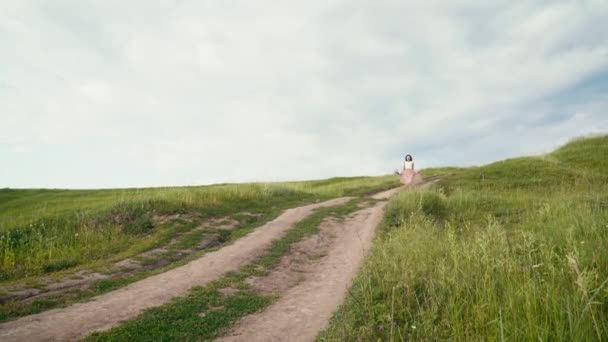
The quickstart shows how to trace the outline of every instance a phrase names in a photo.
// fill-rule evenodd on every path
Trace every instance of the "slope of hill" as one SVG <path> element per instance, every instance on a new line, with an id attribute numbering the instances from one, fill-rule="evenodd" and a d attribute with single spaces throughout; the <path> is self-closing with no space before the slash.
<path id="1" fill-rule="evenodd" d="M 89 340 L 205 340 L 221 336 L 238 340 L 243 332 L 265 330 L 258 338 L 298 332 L 312 337 L 326 323 L 356 271 L 369 245 L 386 203 L 384 218 L 370 253 L 344 303 L 318 340 L 383 340 L 426 339 L 603 340 L 608 338 L 608 190 L 605 156 L 608 146 L 606 136 L 575 140 L 547 155 L 510 159 L 480 167 L 424 169 L 428 181 L 423 187 L 411 188 L 384 202 L 396 189 L 371 197 L 366 194 L 397 186 L 397 177 L 345 178 L 303 182 L 150 189 L 79 191 L 51 190 L 0 190 L 0 275 L 0 321 L 26 316 L 11 322 L 0 323 L 0 335 L 9 338 L 52 336 L 67 339 L 83 337 L 101 327 L 113 329 L 89 336 Z M 310 305 L 322 292 L 326 297 L 323 314 Z M 100 300 L 108 313 L 102 321 L 95 315 Z M 294 302 L 309 304 L 308 309 L 292 310 Z M 68 308 L 30 315 L 60 305 Z M 348 267 L 337 267 L 350 254 Z M 81 305 L 69 306 L 98 295 L 95 299 Z M 121 298 L 132 298 L 128 307 Z M 273 290 L 258 287 L 260 281 Z"/>
<path id="2" fill-rule="evenodd" d="M 599 137 L 584 139 L 576 139 L 553 152 L 549 156 L 563 164 L 576 169 L 580 169 L 590 171 L 600 176 L 606 176 L 608 168 L 608 136 L 601 136 Z"/>
<path id="3" fill-rule="evenodd" d="M 444 178 L 444 183 L 446 187 L 466 186 L 468 188 L 482 189 L 487 188 L 494 189 L 498 187 L 503 188 L 525 188 L 529 189 L 536 188 L 543 191 L 573 186 L 584 188 L 602 181 L 608 181 L 608 137 L 602 136 L 593 138 L 577 139 L 548 154 L 540 156 L 508 159 L 490 164 L 485 166 L 462 169 L 457 169 L 448 177 Z"/>
<path id="4" fill-rule="evenodd" d="M 498 340 L 606 340 L 608 336 L 608 190 L 607 174 L 608 136 L 575 140 L 545 156 L 510 159 L 485 166 L 453 171 L 444 177 L 434 191 L 402 193 L 389 202 L 383 226 L 368 260 L 351 290 L 352 295 L 334 317 L 332 324 L 321 336 L 321 340 L 407 340 L 411 339 Z"/>

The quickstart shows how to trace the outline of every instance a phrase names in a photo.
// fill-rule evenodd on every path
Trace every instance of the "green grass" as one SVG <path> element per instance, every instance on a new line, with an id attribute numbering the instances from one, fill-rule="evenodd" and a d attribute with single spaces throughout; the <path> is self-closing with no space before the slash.
<path id="1" fill-rule="evenodd" d="M 547 155 L 512 159 L 474 168 L 436 168 L 421 171 L 426 178 L 441 177 L 440 181 L 428 190 L 399 194 L 389 202 L 382 225 L 373 247 L 346 300 L 318 340 L 407 340 L 608 340 L 608 217 L 608 136 L 575 140 Z M 64 272 L 130 256 L 155 247 L 179 234 L 187 234 L 191 226 L 171 224 L 149 226 L 155 214 L 186 213 L 202 218 L 232 216 L 244 211 L 271 214 L 289 206 L 345 195 L 358 196 L 397 185 L 398 180 L 393 176 L 374 178 L 343 178 L 306 182 L 151 189 L 80 191 L 48 190 L 0 190 L 0 275 L 9 282 L 27 277 Z M 266 308 L 274 299 L 251 292 L 244 280 L 249 276 L 266 274 L 288 251 L 291 244 L 317 232 L 320 222 L 328 216 L 342 216 L 355 210 L 360 199 L 343 206 L 322 209 L 297 225 L 255 262 L 167 304 L 147 311 L 138 317 L 107 332 L 90 336 L 91 340 L 205 340 L 217 336 L 243 316 Z M 163 269 L 126 278 L 101 280 L 92 288 L 93 293 L 105 293 Z M 55 302 L 45 299 L 25 308 L 18 315 L 37 312 L 56 306 Z M 227 241 L 240 237 L 254 227 L 232 230 Z M 219 290 L 227 287 L 238 289 L 236 294 L 222 295 Z"/>
<path id="2" fill-rule="evenodd" d="M 0 283 L 59 271 L 69 268 L 86 267 L 117 256 L 128 257 L 157 245 L 160 231 L 168 232 L 166 227 L 156 226 L 152 219 L 155 215 L 182 213 L 189 214 L 201 219 L 233 215 L 243 211 L 266 212 L 289 207 L 304 203 L 346 195 L 356 195 L 381 190 L 398 185 L 396 177 L 375 177 L 338 178 L 319 181 L 260 184 L 218 185 L 214 186 L 107 190 L 22 190 L 0 189 Z"/>
<path id="3" fill-rule="evenodd" d="M 419 340 L 608 340 L 608 186 L 606 181 L 608 137 L 575 140 L 547 156 L 514 159 L 459 171 L 445 176 L 437 186 L 426 191 L 399 194 L 388 203 L 384 223 L 364 266 L 355 281 L 347 300 L 333 318 L 330 327 L 317 338 L 322 341 Z"/>
<path id="4" fill-rule="evenodd" d="M 584 170 L 593 172 L 597 175 L 606 177 L 608 168 L 608 136 L 603 136 L 590 139 L 578 139 L 574 140 L 553 152 L 549 156 L 560 163 L 571 167 L 577 170 Z"/>
<path id="5" fill-rule="evenodd" d="M 452 167 L 451 167 L 438 167 L 434 168 L 429 168 L 420 170 L 421 175 L 425 178 L 445 177 L 445 176 L 459 173 L 467 169 L 462 168 Z"/>
<path id="6" fill-rule="evenodd" d="M 235 322 L 244 315 L 253 313 L 265 307 L 271 302 L 271 298 L 244 292 L 234 296 L 224 297 L 215 289 L 198 288 L 193 290 L 189 296 L 174 301 L 170 307 L 162 307 L 148 311 L 140 319 L 128 322 L 111 332 L 94 335 L 86 340 L 97 341 L 185 341 L 205 340 L 209 337 L 214 336 L 218 331 Z"/>
<path id="7" fill-rule="evenodd" d="M 245 279 L 251 276 L 265 274 L 280 261 L 281 257 L 287 253 L 291 245 L 311 235 L 318 233 L 321 222 L 328 217 L 340 218 L 359 209 L 358 205 L 363 200 L 355 199 L 346 204 L 334 207 L 319 209 L 306 219 L 300 222 L 287 232 L 284 237 L 274 242 L 266 252 L 252 263 L 243 267 L 237 272 L 231 272 L 222 278 L 212 282 L 203 288 L 196 288 L 187 295 L 162 306 L 148 310 L 136 318 L 106 332 L 94 334 L 87 339 L 93 341 L 141 341 L 160 340 L 164 341 L 203 340 L 208 340 L 219 335 L 239 319 L 249 314 L 263 309 L 273 302 L 274 298 L 266 296 L 262 296 L 250 291 Z M 221 288 L 231 288 L 240 289 L 237 293 L 226 296 L 219 293 Z"/>

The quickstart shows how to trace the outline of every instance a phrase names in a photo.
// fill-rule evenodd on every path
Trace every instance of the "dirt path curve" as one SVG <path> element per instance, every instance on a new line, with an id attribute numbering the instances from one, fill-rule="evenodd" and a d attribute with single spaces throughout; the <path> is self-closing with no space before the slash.
<path id="1" fill-rule="evenodd" d="M 355 275 L 359 269 L 361 262 L 371 247 L 375 229 L 382 220 L 385 202 L 381 202 L 372 207 L 358 211 L 352 216 L 341 222 L 336 222 L 328 228 L 334 236 L 328 250 L 328 254 L 306 272 L 305 280 L 283 293 L 280 299 L 262 312 L 244 317 L 228 335 L 218 340 L 223 342 L 230 341 L 312 341 L 319 332 L 324 328 L 338 306 L 342 303 Z M 397 188 L 374 196 L 381 200 L 389 197 L 401 188 Z"/>
<path id="2" fill-rule="evenodd" d="M 261 254 L 275 240 L 279 238 L 296 223 L 310 215 L 314 209 L 339 205 L 348 202 L 350 198 L 345 197 L 287 210 L 277 218 L 236 241 L 232 244 L 213 252 L 207 253 L 202 257 L 185 265 L 157 275 L 149 277 L 112 292 L 97 297 L 91 301 L 26 317 L 0 325 L 0 341 L 67 341 L 79 339 L 95 331 L 106 330 L 125 320 L 134 318 L 144 310 L 167 302 L 177 296 L 183 295 L 194 286 L 202 286 L 230 271 L 235 271 Z"/>
<path id="3" fill-rule="evenodd" d="M 385 191 L 381 192 L 371 196 L 373 199 L 380 200 L 386 200 L 393 196 L 396 193 L 400 191 L 403 191 L 407 188 L 403 187 L 398 187 Z"/>
<path id="4" fill-rule="evenodd" d="M 320 331 L 325 328 L 336 309 L 342 303 L 363 260 L 371 247 L 376 227 L 383 221 L 385 202 L 379 202 L 373 207 L 360 210 L 345 220 L 322 226 L 320 235 L 333 235 L 332 241 L 328 247 L 326 256 L 306 270 L 303 281 L 282 293 L 279 300 L 263 311 L 244 318 L 225 336 L 217 340 L 222 342 L 243 341 L 251 342 L 262 341 L 313 341 Z M 372 198 L 385 201 L 398 192 L 416 188 L 422 189 L 434 184 L 437 180 L 431 180 L 412 188 L 400 187 L 376 194 Z M 276 281 L 281 281 L 282 276 L 278 273 Z"/>

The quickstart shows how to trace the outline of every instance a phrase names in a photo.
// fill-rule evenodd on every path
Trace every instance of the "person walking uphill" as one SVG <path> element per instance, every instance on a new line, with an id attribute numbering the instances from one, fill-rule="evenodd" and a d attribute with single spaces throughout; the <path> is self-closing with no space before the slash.
<path id="1" fill-rule="evenodd" d="M 408 154 L 405 156 L 405 160 L 402 172 L 400 174 L 400 179 L 402 184 L 409 185 L 414 185 L 422 182 L 422 176 L 417 172 L 415 170 L 414 164 L 412 156 Z"/>

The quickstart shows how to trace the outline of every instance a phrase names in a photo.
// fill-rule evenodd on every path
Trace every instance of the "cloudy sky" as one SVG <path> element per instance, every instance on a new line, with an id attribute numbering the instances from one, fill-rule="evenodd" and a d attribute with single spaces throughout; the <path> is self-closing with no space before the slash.
<path id="1" fill-rule="evenodd" d="M 608 131 L 608 2 L 604 0 L 550 1 L 431 1 L 378 0 L 362 1 L 322 0 L 292 1 L 186 0 L 182 1 L 0 0 L 0 187 L 56 187 L 81 188 L 174 185 L 318 178 L 389 173 L 400 165 L 404 153 L 412 153 L 419 168 L 446 165 L 475 165 L 514 156 L 547 152 L 574 136 Z"/>

